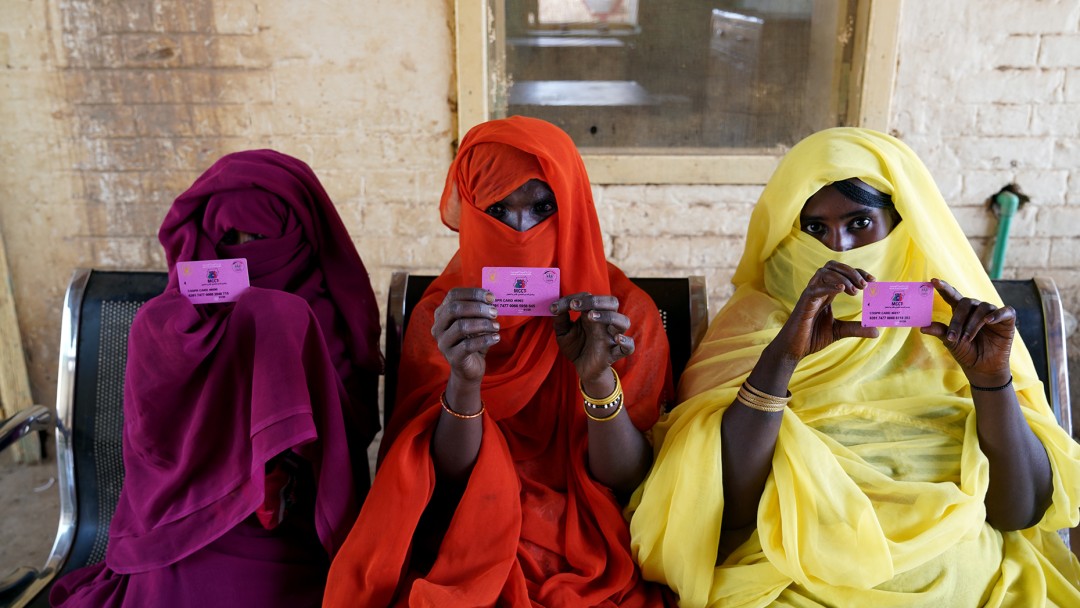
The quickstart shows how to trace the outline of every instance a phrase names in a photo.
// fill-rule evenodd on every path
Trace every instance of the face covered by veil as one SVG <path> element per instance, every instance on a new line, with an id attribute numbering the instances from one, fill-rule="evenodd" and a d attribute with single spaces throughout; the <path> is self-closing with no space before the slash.
<path id="1" fill-rule="evenodd" d="M 356 389 L 381 371 L 378 314 L 366 272 L 335 209 L 311 169 L 301 161 L 268 149 L 230 154 L 217 162 L 174 202 L 159 232 L 171 274 L 166 292 L 145 304 L 132 324 L 125 390 L 124 452 L 126 479 L 112 527 L 107 562 L 115 572 L 133 573 L 174 563 L 217 539 L 253 513 L 264 499 L 266 466 L 280 454 L 293 452 L 309 464 L 315 485 L 314 526 L 326 552 L 332 556 L 347 534 L 366 483 L 366 445 L 377 428 L 377 405 L 374 395 Z M 251 287 L 231 304 L 194 305 L 178 291 L 178 262 L 245 257 L 249 266 Z M 349 453 L 352 439 L 361 456 Z"/>
<path id="2" fill-rule="evenodd" d="M 893 137 L 865 129 L 839 128 L 813 134 L 795 146 L 782 160 L 751 214 L 744 253 L 734 276 L 735 294 L 717 315 L 680 380 L 680 404 L 653 430 L 658 459 L 632 504 L 632 543 L 645 577 L 666 583 L 678 592 L 683 605 L 766 605 L 781 598 L 833 605 L 911 605 L 928 597 L 947 605 L 956 589 L 977 589 L 976 597 L 989 593 L 1028 583 L 1012 574 L 1023 569 L 1068 596 L 1069 586 L 1046 560 L 1069 563 L 1063 546 L 1047 544 L 1058 528 L 1077 524 L 1077 448 L 1056 423 L 1025 347 L 1019 339 L 1012 341 L 1011 368 L 1022 415 L 1046 450 L 1055 473 L 1053 503 L 1034 529 L 1004 535 L 1016 561 L 1004 565 L 1001 551 L 986 551 L 985 539 L 1002 536 L 987 524 L 985 502 L 990 472 L 975 429 L 975 413 L 967 377 L 939 339 L 912 328 L 886 328 L 875 338 L 842 338 L 802 358 L 789 381 L 791 401 L 783 412 L 753 534 L 718 566 L 716 562 L 724 516 L 721 421 L 764 350 L 777 336 L 813 275 L 831 259 L 867 271 L 880 281 L 946 280 L 962 294 L 1000 306 L 1002 302 L 924 165 L 908 147 Z M 800 214 L 808 200 L 825 186 L 854 178 L 891 197 L 901 221 L 880 241 L 845 251 L 833 251 L 800 228 Z M 833 318 L 858 323 L 861 297 L 841 293 L 831 303 Z M 933 321 L 948 324 L 953 311 L 940 297 L 935 297 Z"/>

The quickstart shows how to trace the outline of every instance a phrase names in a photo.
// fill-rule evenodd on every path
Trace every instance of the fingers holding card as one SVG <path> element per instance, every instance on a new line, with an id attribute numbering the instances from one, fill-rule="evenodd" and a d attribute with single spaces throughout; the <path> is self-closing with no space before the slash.
<path id="1" fill-rule="evenodd" d="M 924 327 L 930 325 L 932 318 L 934 287 L 930 282 L 869 282 L 863 292 L 862 327 Z"/>
<path id="2" fill-rule="evenodd" d="M 528 267 L 483 267 L 482 272 L 482 287 L 492 293 L 495 298 L 494 304 L 500 316 L 552 316 L 551 304 L 560 298 L 560 273 L 558 268 Z"/>

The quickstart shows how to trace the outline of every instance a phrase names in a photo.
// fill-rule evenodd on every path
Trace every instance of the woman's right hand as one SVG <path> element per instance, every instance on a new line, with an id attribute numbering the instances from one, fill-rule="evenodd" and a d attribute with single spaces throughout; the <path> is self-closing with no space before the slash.
<path id="1" fill-rule="evenodd" d="M 810 354 L 821 350 L 841 338 L 854 337 L 875 338 L 880 334 L 875 327 L 864 327 L 858 321 L 837 321 L 832 315 L 831 304 L 837 295 L 844 293 L 853 296 L 865 287 L 868 282 L 876 279 L 867 272 L 836 261 L 829 261 L 813 275 L 794 308 L 789 318 L 772 343 L 781 350 L 781 355 L 795 362 Z"/>
<path id="2" fill-rule="evenodd" d="M 440 351 L 449 363 L 452 377 L 471 384 L 478 384 L 482 381 L 486 367 L 485 356 L 490 347 L 500 341 L 499 328 L 493 294 L 484 289 L 459 287 L 451 289 L 435 312 L 432 332 Z"/>

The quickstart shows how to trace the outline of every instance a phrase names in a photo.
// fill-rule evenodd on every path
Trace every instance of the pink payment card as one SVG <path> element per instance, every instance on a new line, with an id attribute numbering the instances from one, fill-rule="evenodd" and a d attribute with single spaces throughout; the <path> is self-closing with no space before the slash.
<path id="1" fill-rule="evenodd" d="M 176 268 L 180 291 L 194 304 L 222 303 L 235 301 L 249 286 L 249 273 L 246 258 L 207 260 L 181 262 L 177 263 Z"/>
<path id="2" fill-rule="evenodd" d="M 496 299 L 494 303 L 499 315 L 516 316 L 552 316 L 550 305 L 560 297 L 560 272 L 558 268 L 516 267 L 483 267 L 482 272 L 482 287 L 492 293 Z"/>
<path id="3" fill-rule="evenodd" d="M 925 327 L 931 324 L 934 293 L 933 285 L 928 282 L 869 282 L 863 291 L 862 326 L 867 327 Z"/>

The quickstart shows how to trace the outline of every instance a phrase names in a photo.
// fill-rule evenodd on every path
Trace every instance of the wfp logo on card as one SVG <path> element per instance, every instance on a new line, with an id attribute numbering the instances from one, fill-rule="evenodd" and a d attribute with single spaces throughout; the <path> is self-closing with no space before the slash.
<path id="1" fill-rule="evenodd" d="M 543 275 L 545 282 L 550 283 L 554 282 L 557 278 L 555 272 L 551 270 L 546 270 Z"/>

